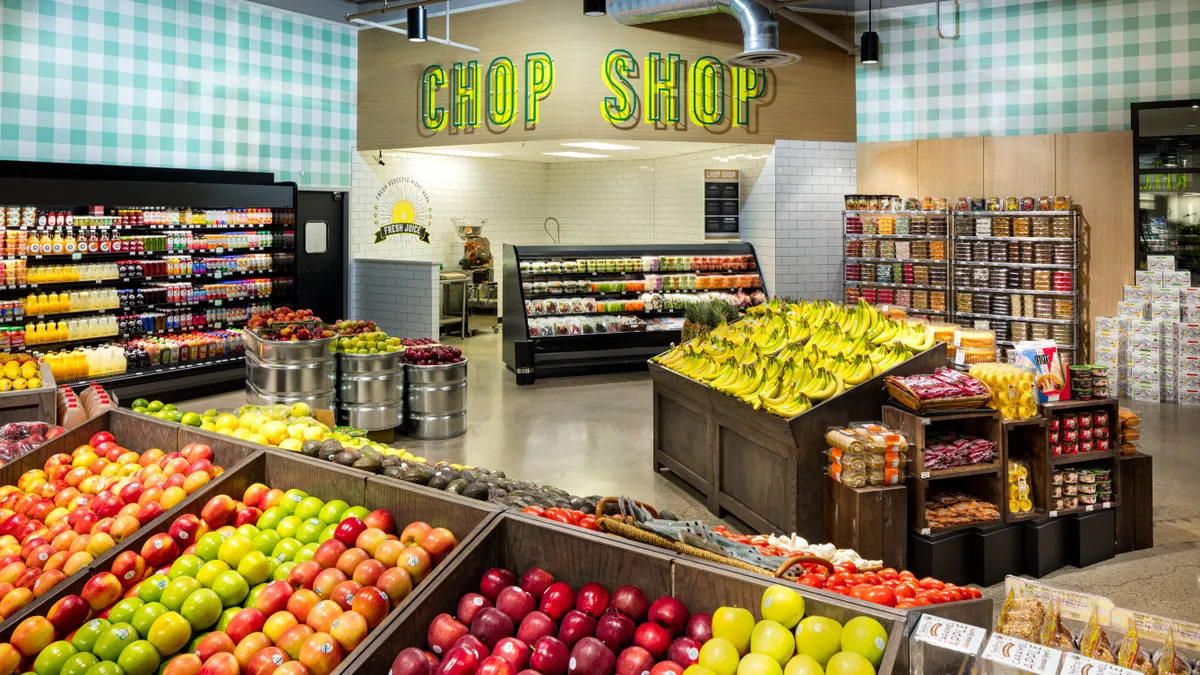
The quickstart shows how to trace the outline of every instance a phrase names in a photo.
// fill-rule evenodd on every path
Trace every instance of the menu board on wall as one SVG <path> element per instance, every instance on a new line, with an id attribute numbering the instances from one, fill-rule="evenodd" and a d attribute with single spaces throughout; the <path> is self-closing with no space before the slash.
<path id="1" fill-rule="evenodd" d="M 705 236 L 709 239 L 730 238 L 739 239 L 739 194 L 740 174 L 738 170 L 716 169 L 704 170 L 704 192 Z"/>

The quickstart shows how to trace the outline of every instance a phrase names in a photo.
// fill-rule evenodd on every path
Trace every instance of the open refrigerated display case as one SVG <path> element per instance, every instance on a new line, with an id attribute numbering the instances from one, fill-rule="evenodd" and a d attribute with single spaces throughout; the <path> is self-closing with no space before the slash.
<path id="1" fill-rule="evenodd" d="M 0 345 L 8 351 L 37 353 L 47 361 L 61 385 L 97 381 L 125 397 L 162 395 L 171 391 L 212 390 L 242 380 L 243 360 L 239 328 L 255 312 L 295 303 L 296 212 L 297 188 L 294 183 L 275 183 L 269 174 L 105 167 L 102 181 L 95 166 L 8 162 L 0 166 L 0 223 L 4 228 L 0 265 Z"/>
<path id="2" fill-rule="evenodd" d="M 766 301 L 764 284 L 752 244 L 738 242 L 724 244 L 613 246 L 504 246 L 503 353 L 505 365 L 517 375 L 518 384 L 531 384 L 537 375 L 573 374 L 643 366 L 647 359 L 680 341 L 685 306 L 702 299 L 721 298 L 742 309 Z"/>

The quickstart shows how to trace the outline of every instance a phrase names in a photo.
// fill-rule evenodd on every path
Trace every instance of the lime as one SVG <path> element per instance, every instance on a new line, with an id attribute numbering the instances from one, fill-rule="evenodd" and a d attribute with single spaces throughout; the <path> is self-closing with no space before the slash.
<path id="1" fill-rule="evenodd" d="M 135 408 L 140 407 L 144 407 L 142 408 L 148 407 L 149 403 L 146 399 L 142 398 L 138 398 L 132 402 L 131 407 Z"/>
<path id="2" fill-rule="evenodd" d="M 163 402 L 155 400 L 146 405 L 148 411 L 156 413 L 163 410 L 164 406 Z"/>
<path id="3" fill-rule="evenodd" d="M 182 415 L 180 421 L 187 426 L 199 427 L 203 420 L 199 414 L 193 412 L 189 412 Z"/>
<path id="4" fill-rule="evenodd" d="M 143 414 L 148 414 L 148 409 L 144 406 L 135 406 L 131 409 L 136 413 Z"/>

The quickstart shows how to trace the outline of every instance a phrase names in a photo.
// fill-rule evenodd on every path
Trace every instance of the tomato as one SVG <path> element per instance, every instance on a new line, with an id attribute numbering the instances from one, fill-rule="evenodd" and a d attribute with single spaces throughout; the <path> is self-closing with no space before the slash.
<path id="1" fill-rule="evenodd" d="M 535 505 L 531 505 L 522 509 L 523 513 L 536 516 L 542 516 L 545 512 L 545 508 Z"/>
<path id="2" fill-rule="evenodd" d="M 846 586 L 837 586 L 832 588 L 826 587 L 828 591 L 846 596 L 850 596 L 851 592 L 850 588 Z"/>
<path id="3" fill-rule="evenodd" d="M 816 588 L 823 588 L 823 578 L 815 574 L 804 574 L 797 579 L 798 584 Z"/>
<path id="4" fill-rule="evenodd" d="M 951 584 L 945 587 L 942 592 L 952 594 L 955 601 L 964 599 L 968 596 L 965 596 L 960 588 Z"/>
<path id="5" fill-rule="evenodd" d="M 587 514 L 582 517 L 577 524 L 579 527 L 595 531 L 599 531 L 594 514 Z"/>
<path id="6" fill-rule="evenodd" d="M 829 569 L 824 566 L 816 566 L 812 572 L 824 578 L 832 574 Z"/>
<path id="7" fill-rule="evenodd" d="M 865 584 L 859 584 L 852 587 L 849 594 L 851 597 L 866 600 L 866 595 L 875 587 Z"/>
<path id="8" fill-rule="evenodd" d="M 892 589 L 897 598 L 916 598 L 916 591 L 911 585 L 904 583 L 897 583 Z"/>
<path id="9" fill-rule="evenodd" d="M 545 516 L 547 518 L 562 523 L 570 525 L 575 525 L 574 521 L 565 509 L 552 508 L 546 511 Z"/>
<path id="10" fill-rule="evenodd" d="M 930 602 L 926 600 L 918 598 L 908 598 L 904 599 L 898 600 L 896 607 L 899 609 L 907 609 L 919 607 L 930 606 Z"/>
<path id="11" fill-rule="evenodd" d="M 857 573 L 858 570 L 855 564 L 847 561 L 839 564 L 835 565 L 835 570 L 845 572 L 852 574 Z"/>
<path id="12" fill-rule="evenodd" d="M 891 588 L 893 589 L 900 584 L 899 580 L 895 579 L 888 579 L 890 580 L 885 580 L 880 583 L 880 586 Z"/>
<path id="13" fill-rule="evenodd" d="M 955 602 L 959 599 L 956 593 L 951 591 L 941 590 L 934 593 L 933 596 L 937 603 L 942 603 Z"/>
<path id="14" fill-rule="evenodd" d="M 879 577 L 884 580 L 894 580 L 899 578 L 899 573 L 893 568 L 885 568 L 878 572 Z"/>
<path id="15" fill-rule="evenodd" d="M 969 599 L 978 599 L 982 597 L 982 593 L 979 589 L 974 587 L 969 588 L 965 589 L 969 595 Z"/>
<path id="16" fill-rule="evenodd" d="M 898 576 L 900 580 L 912 581 L 916 581 L 915 575 L 911 571 L 905 570 L 900 572 Z"/>
<path id="17" fill-rule="evenodd" d="M 873 586 L 863 594 L 863 599 L 870 602 L 887 606 L 895 606 L 897 603 L 897 599 L 892 590 L 882 586 Z"/>
<path id="18" fill-rule="evenodd" d="M 862 582 L 873 585 L 879 585 L 882 581 L 881 577 L 873 572 L 862 573 L 861 578 Z"/>
<path id="19" fill-rule="evenodd" d="M 846 585 L 848 586 L 850 582 L 849 577 L 846 573 L 838 572 L 828 576 L 825 580 L 826 587 Z"/>
<path id="20" fill-rule="evenodd" d="M 942 590 L 946 585 L 940 580 L 930 577 L 925 577 L 919 581 L 921 587 L 930 590 Z"/>

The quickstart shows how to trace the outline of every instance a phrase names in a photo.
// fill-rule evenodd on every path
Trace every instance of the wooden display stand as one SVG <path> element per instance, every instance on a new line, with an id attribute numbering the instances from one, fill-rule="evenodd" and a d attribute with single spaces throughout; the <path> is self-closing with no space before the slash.
<path id="1" fill-rule="evenodd" d="M 1114 493 L 1122 496 L 1122 505 L 1117 509 L 1116 532 L 1116 554 L 1151 548 L 1154 546 L 1152 459 L 1150 455 L 1138 453 L 1133 455 L 1121 455 L 1118 462 L 1120 468 L 1119 481 Z"/>
<path id="2" fill-rule="evenodd" d="M 778 417 L 651 362 L 650 370 L 654 383 L 654 471 L 670 470 L 703 494 L 709 511 L 720 517 L 728 512 L 761 533 L 794 533 L 811 540 L 822 538 L 824 481 L 827 463 L 825 435 L 830 427 L 873 417 L 887 400 L 881 374 L 791 419 Z M 907 375 L 932 372 L 945 364 L 945 345 L 940 343 L 890 370 L 887 375 Z"/>
<path id="3" fill-rule="evenodd" d="M 907 488 L 903 485 L 885 486 L 849 487 L 826 475 L 824 481 L 824 525 L 822 541 L 837 542 L 838 547 L 852 549 L 865 559 L 882 560 L 885 567 L 904 569 L 907 561 L 907 539 L 906 526 L 908 518 Z"/>
<path id="4" fill-rule="evenodd" d="M 1119 420 L 1118 413 L 1119 405 L 1117 399 L 1094 399 L 1083 401 L 1072 400 L 1044 403 L 1039 405 L 1040 415 L 1049 421 L 1053 417 L 1068 413 L 1104 411 L 1109 415 L 1109 436 L 1112 448 L 1106 451 L 1099 451 L 1070 455 L 1054 456 L 1047 438 L 1045 452 L 1041 455 L 1047 464 L 1046 475 L 1051 478 L 1055 469 L 1065 466 L 1083 464 L 1101 465 L 1112 469 L 1113 499 L 1109 506 L 1097 505 L 1080 505 L 1073 509 L 1054 510 L 1050 502 L 1051 480 L 1047 480 L 1044 492 L 1044 498 L 1048 508 L 1048 516 L 1053 518 L 1067 515 L 1088 513 L 1105 508 L 1115 508 L 1120 506 L 1121 499 L 1118 456 Z M 1045 428 L 1048 437 L 1049 431 L 1049 424 Z"/>

